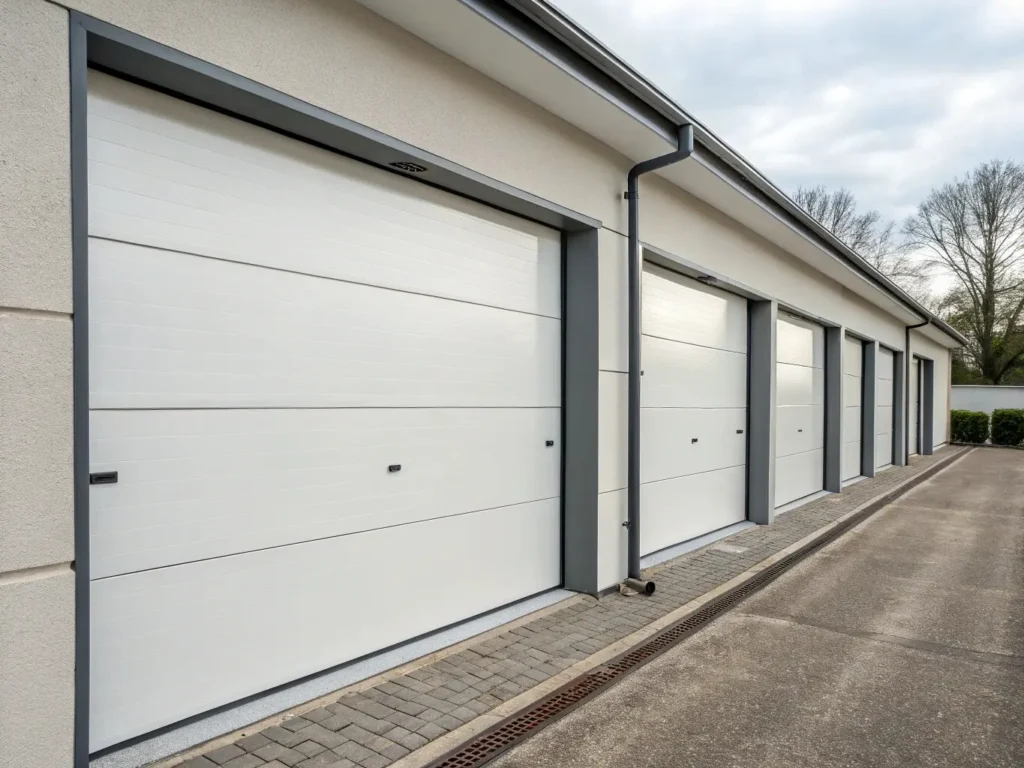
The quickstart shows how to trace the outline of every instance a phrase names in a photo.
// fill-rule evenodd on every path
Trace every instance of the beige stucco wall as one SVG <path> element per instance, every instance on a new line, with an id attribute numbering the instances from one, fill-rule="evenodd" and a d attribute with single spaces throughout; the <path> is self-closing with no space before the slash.
<path id="1" fill-rule="evenodd" d="M 73 708 L 74 598 L 72 478 L 71 289 L 67 11 L 40 0 L 0 0 L 0 323 L 0 644 L 0 765 L 4 768 L 63 768 L 71 765 Z"/>

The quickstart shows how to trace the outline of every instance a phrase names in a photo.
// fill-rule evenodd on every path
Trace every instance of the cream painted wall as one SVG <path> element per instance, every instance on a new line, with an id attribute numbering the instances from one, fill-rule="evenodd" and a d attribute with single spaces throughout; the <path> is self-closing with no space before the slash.
<path id="1" fill-rule="evenodd" d="M 934 363 L 933 440 L 935 447 L 947 442 L 949 431 L 949 391 L 951 380 L 951 353 L 949 349 L 933 341 L 917 331 L 911 331 L 911 353 L 932 359 Z"/>
<path id="2" fill-rule="evenodd" d="M 72 761 L 74 698 L 74 618 L 72 432 L 71 262 L 67 11 L 42 0 L 0 0 L 0 479 L 0 766 L 23 768 L 68 768 Z"/>

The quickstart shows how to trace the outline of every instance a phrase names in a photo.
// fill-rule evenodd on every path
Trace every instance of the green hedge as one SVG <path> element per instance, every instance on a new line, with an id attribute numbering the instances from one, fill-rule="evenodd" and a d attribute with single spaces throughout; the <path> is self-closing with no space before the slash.
<path id="1" fill-rule="evenodd" d="M 991 435 L 993 444 L 1007 446 L 1019 446 L 1024 445 L 1024 409 L 997 409 L 992 412 L 991 425 Z"/>
<path id="2" fill-rule="evenodd" d="M 954 442 L 963 443 L 984 444 L 988 438 L 989 430 L 989 417 L 987 413 L 978 411 L 958 410 L 951 410 L 951 437 Z"/>

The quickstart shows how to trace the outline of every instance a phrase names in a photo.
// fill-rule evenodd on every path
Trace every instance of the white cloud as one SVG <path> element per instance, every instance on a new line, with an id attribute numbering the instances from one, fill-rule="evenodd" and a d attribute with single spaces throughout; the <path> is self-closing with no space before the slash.
<path id="1" fill-rule="evenodd" d="M 850 186 L 863 203 L 897 219 L 912 211 L 930 189 L 992 157 L 1024 159 L 1024 0 L 840 0 L 569 0 L 554 0 L 785 189 L 817 184 Z"/>

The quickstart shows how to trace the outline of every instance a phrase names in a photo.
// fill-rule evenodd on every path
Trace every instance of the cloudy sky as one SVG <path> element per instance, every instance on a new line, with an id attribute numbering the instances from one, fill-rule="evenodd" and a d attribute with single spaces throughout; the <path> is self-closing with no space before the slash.
<path id="1" fill-rule="evenodd" d="M 911 212 L 930 189 L 985 160 L 996 158 L 1024 160 L 1024 0 L 555 0 L 556 4 L 644 74 L 791 195 L 799 185 L 848 186 L 863 204 L 899 220 Z"/>

